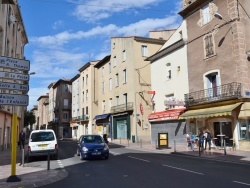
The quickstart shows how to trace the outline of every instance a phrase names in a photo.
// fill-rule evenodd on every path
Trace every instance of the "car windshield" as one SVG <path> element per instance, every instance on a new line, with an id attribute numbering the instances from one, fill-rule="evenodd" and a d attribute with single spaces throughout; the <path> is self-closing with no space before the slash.
<path id="1" fill-rule="evenodd" d="M 47 141 L 51 141 L 55 140 L 54 134 L 51 132 L 34 132 L 36 133 L 32 133 L 31 138 L 31 142 L 36 142 Z"/>
<path id="2" fill-rule="evenodd" d="M 103 143 L 103 141 L 101 137 L 99 136 L 84 136 L 82 140 L 82 143 Z"/>

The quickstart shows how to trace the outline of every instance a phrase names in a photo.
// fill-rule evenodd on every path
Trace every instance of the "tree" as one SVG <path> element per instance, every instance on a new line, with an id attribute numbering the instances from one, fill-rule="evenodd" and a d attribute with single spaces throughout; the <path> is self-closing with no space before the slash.
<path id="1" fill-rule="evenodd" d="M 32 124 L 36 123 L 36 119 L 34 114 L 33 111 L 26 111 L 24 115 L 24 126 L 27 127 L 29 125 L 34 125 Z"/>

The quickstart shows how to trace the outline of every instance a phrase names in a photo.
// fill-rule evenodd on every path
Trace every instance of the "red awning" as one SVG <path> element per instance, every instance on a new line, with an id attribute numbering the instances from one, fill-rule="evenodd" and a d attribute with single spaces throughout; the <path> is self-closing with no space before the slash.
<path id="1" fill-rule="evenodd" d="M 148 119 L 149 121 L 154 120 L 164 120 L 177 119 L 179 118 L 179 114 L 180 115 L 187 109 L 185 108 L 180 108 L 178 109 L 172 109 L 164 111 L 152 113 L 148 116 Z"/>

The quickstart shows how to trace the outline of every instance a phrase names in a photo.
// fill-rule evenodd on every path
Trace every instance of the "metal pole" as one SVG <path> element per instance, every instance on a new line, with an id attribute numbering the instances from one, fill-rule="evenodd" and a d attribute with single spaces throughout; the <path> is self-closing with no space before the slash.
<path id="1" fill-rule="evenodd" d="M 225 136 L 223 140 L 224 142 L 224 155 L 226 155 L 226 149 Z"/>
<path id="2" fill-rule="evenodd" d="M 48 150 L 47 163 L 47 170 L 50 170 L 50 151 Z"/>
<path id="3" fill-rule="evenodd" d="M 22 164 L 24 168 L 24 147 L 22 150 Z"/>
<path id="4" fill-rule="evenodd" d="M 142 148 L 142 139 L 140 139 L 140 148 Z"/>
<path id="5" fill-rule="evenodd" d="M 121 136 L 120 138 L 120 145 L 121 143 Z"/>
<path id="6" fill-rule="evenodd" d="M 174 139 L 174 152 L 176 152 L 176 141 Z"/>

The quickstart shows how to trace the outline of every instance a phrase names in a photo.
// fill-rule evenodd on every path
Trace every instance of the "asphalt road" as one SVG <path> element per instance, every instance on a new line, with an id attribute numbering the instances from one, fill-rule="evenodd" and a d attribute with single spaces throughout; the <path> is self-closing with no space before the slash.
<path id="1" fill-rule="evenodd" d="M 53 188 L 57 187 L 64 188 L 81 188 L 79 187 L 95 188 L 99 187 L 106 188 L 159 188 L 165 187 L 172 188 L 197 188 L 243 188 L 250 187 L 250 165 L 216 161 L 194 157 L 173 155 L 174 154 L 167 154 L 151 153 L 134 150 L 130 150 L 110 143 L 110 150 L 111 154 L 109 159 L 107 160 L 98 159 L 81 161 L 79 157 L 76 154 L 76 143 L 72 141 L 60 141 L 59 144 L 59 160 L 54 162 L 63 165 L 65 169 L 69 172 L 69 176 L 61 181 L 45 186 L 43 188 Z"/>

